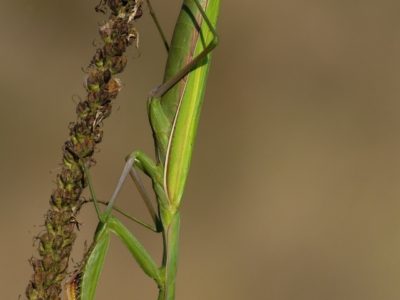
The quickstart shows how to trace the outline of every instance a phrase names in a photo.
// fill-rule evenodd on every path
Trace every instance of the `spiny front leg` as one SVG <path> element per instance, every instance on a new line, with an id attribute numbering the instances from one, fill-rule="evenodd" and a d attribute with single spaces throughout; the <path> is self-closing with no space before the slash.
<path id="1" fill-rule="evenodd" d="M 175 212 L 173 208 L 170 204 L 166 193 L 164 187 L 164 169 L 161 163 L 157 165 L 144 153 L 140 151 L 135 151 L 127 158 L 133 158 L 134 160 L 131 175 L 137 179 L 133 179 L 137 181 L 141 181 L 135 169 L 137 168 L 146 174 L 152 181 L 154 191 L 156 195 L 158 206 L 157 225 L 157 229 L 161 230 L 166 228 L 171 221 L 172 216 Z M 142 193 L 147 195 L 142 184 L 139 184 L 141 190 L 143 187 Z"/>
<path id="2" fill-rule="evenodd" d="M 164 167 L 168 148 L 168 143 L 172 128 L 172 124 L 166 115 L 161 105 L 161 98 L 153 97 L 151 96 L 153 93 L 157 93 L 160 87 L 158 87 L 151 91 L 150 93 L 150 97 L 148 101 L 148 113 L 149 119 L 153 133 L 154 140 L 156 149 L 157 161 Z"/>

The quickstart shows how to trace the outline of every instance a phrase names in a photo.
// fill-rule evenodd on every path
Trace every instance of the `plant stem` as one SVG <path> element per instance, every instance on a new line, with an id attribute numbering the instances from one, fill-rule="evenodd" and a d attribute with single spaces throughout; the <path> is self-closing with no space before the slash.
<path id="1" fill-rule="evenodd" d="M 165 277 L 164 286 L 159 288 L 159 293 L 158 300 L 175 300 L 175 287 L 177 271 L 178 253 L 179 240 L 180 228 L 180 213 L 176 212 L 172 218 L 170 223 L 165 229 L 163 233 L 164 252 L 163 255 L 163 267 L 165 271 Z"/>

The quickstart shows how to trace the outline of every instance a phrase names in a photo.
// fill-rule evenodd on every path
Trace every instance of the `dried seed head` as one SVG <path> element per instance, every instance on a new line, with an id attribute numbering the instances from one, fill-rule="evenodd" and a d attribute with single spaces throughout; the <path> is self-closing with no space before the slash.
<path id="1" fill-rule="evenodd" d="M 74 232 L 77 222 L 75 217 L 82 205 L 81 193 L 88 183 L 83 172 L 82 163 L 89 167 L 95 163 L 92 157 L 98 143 L 102 140 L 103 132 L 103 122 L 110 114 L 112 110 L 112 100 L 116 98 L 122 86 L 121 81 L 113 76 L 124 70 L 127 60 L 124 54 L 128 46 L 137 41 L 137 33 L 132 22 L 142 14 L 141 1 L 129 0 L 101 0 L 96 7 L 97 11 L 105 12 L 108 6 L 111 13 L 107 22 L 99 28 L 100 35 L 104 45 L 96 51 L 88 67 L 84 70 L 86 74 L 85 85 L 87 92 L 87 97 L 79 101 L 76 108 L 77 120 L 69 125 L 69 138 L 62 147 L 63 154 L 61 170 L 57 177 L 56 186 L 50 198 L 51 207 L 46 215 L 45 224 L 46 232 L 39 236 L 39 251 L 40 259 L 30 259 L 34 274 L 26 290 L 26 297 L 31 300 L 49 300 L 60 299 L 61 283 L 67 275 L 67 267 L 73 243 L 76 237 Z"/>
<path id="2" fill-rule="evenodd" d="M 122 84 L 119 78 L 114 78 L 110 80 L 105 87 L 105 91 L 108 93 L 110 98 L 115 98 L 120 91 L 121 89 Z"/>
<path id="3" fill-rule="evenodd" d="M 109 68 L 112 74 L 114 74 L 119 73 L 123 71 L 127 63 L 127 58 L 124 56 L 115 56 L 109 59 Z"/>

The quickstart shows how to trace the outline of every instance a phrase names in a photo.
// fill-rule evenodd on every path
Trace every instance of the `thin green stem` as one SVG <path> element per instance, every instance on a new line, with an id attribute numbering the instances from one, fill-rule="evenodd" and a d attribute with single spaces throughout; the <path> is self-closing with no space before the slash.
<path id="1" fill-rule="evenodd" d="M 177 269 L 178 257 L 179 238 L 180 230 L 180 213 L 178 212 L 173 215 L 171 222 L 164 231 L 163 234 L 164 251 L 163 258 L 163 268 L 165 272 L 164 286 L 159 289 L 159 293 L 158 300 L 175 300 L 175 290 Z"/>

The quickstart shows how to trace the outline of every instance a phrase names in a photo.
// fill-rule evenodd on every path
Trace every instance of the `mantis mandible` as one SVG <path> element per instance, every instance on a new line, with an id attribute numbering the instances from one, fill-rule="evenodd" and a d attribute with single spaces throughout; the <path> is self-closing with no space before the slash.
<path id="1" fill-rule="evenodd" d="M 175 283 L 177 266 L 180 220 L 180 207 L 189 169 L 210 63 L 210 53 L 217 45 L 218 39 L 215 29 L 219 12 L 220 0 L 184 0 L 175 28 L 170 47 L 166 42 L 157 20 L 156 24 L 162 36 L 168 52 L 168 57 L 163 84 L 151 91 L 147 106 L 156 149 L 156 162 L 139 150 L 129 155 L 116 188 L 105 210 L 101 212 L 88 171 L 84 165 L 83 166 L 99 221 L 93 242 L 80 268 L 66 286 L 67 297 L 71 300 L 77 299 L 88 300 L 93 299 L 99 277 L 108 248 L 111 233 L 116 234 L 121 239 L 144 272 L 155 281 L 159 289 L 159 300 L 173 300 L 175 296 Z M 134 236 L 112 212 L 115 208 L 114 203 L 125 180 L 130 174 L 143 198 L 154 223 L 153 227 L 135 219 L 133 220 L 162 234 L 164 250 L 162 263 L 159 267 L 150 255 Z M 138 174 L 139 169 L 151 179 L 157 202 L 157 209 L 154 208 Z"/>

